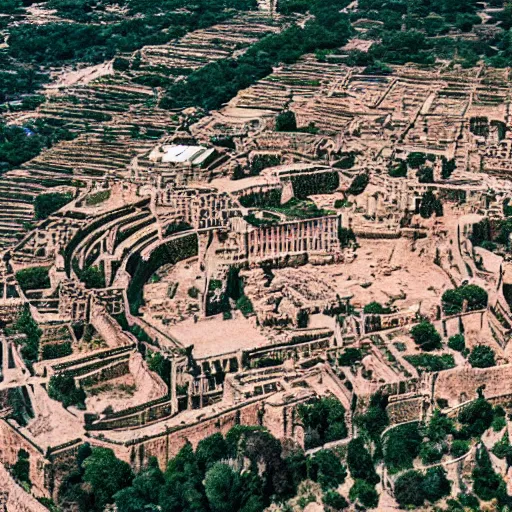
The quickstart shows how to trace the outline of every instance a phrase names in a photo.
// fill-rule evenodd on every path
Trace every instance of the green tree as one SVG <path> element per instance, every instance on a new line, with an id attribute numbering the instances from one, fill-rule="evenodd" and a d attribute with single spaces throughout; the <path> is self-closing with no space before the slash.
<path id="1" fill-rule="evenodd" d="M 415 342 L 422 350 L 429 351 L 441 348 L 441 337 L 434 327 L 434 325 L 429 322 L 424 320 L 419 324 L 415 325 L 410 331 L 411 335 Z"/>
<path id="2" fill-rule="evenodd" d="M 48 393 L 50 397 L 61 402 L 64 407 L 75 406 L 81 408 L 85 408 L 85 401 L 86 395 L 82 388 L 76 386 L 74 378 L 69 374 L 62 373 L 51 376 L 48 386 Z"/>
<path id="3" fill-rule="evenodd" d="M 359 195 L 363 193 L 369 183 L 370 179 L 368 173 L 361 173 L 354 178 L 351 184 L 347 190 L 347 195 Z"/>
<path id="4" fill-rule="evenodd" d="M 16 273 L 16 278 L 21 287 L 24 291 L 36 289 L 50 288 L 49 267 L 29 267 L 31 268 L 22 269 Z"/>
<path id="5" fill-rule="evenodd" d="M 412 507 L 420 507 L 424 504 L 425 498 L 423 491 L 423 476 L 419 471 L 410 470 L 398 477 L 395 483 L 394 490 L 394 496 L 401 508 Z"/>
<path id="6" fill-rule="evenodd" d="M 457 334 L 450 337 L 448 343 L 448 347 L 452 349 L 460 352 L 464 351 L 466 347 L 465 344 L 465 340 L 464 335 L 460 334 Z"/>
<path id="7" fill-rule="evenodd" d="M 436 198 L 432 191 L 428 190 L 422 196 L 419 208 L 419 212 L 421 216 L 426 219 L 431 217 L 434 213 L 436 217 L 443 216 L 443 208 L 442 204 L 440 200 Z"/>
<path id="8" fill-rule="evenodd" d="M 459 412 L 458 419 L 464 426 L 464 433 L 471 437 L 480 437 L 491 425 L 493 420 L 494 414 L 492 406 L 483 396 L 479 396 L 477 399 L 466 406 Z"/>
<path id="9" fill-rule="evenodd" d="M 484 501 L 489 501 L 495 498 L 501 499 L 506 493 L 506 488 L 503 480 L 494 470 L 489 455 L 485 446 L 481 445 L 478 449 L 476 455 L 475 466 L 472 472 L 473 484 L 473 491 L 478 497 Z"/>
<path id="10" fill-rule="evenodd" d="M 92 454 L 84 461 L 83 466 L 85 470 L 83 477 L 84 481 L 90 484 L 94 497 L 95 509 L 101 511 L 105 508 L 106 505 L 114 501 L 114 495 L 121 490 L 131 484 L 133 478 L 133 474 L 129 464 L 116 458 L 114 452 L 110 449 L 96 447 L 92 449 Z"/>
<path id="11" fill-rule="evenodd" d="M 441 467 L 438 466 L 427 470 L 422 483 L 422 490 L 425 497 L 429 502 L 434 503 L 444 497 L 449 495 L 451 490 L 451 482 L 447 479 L 445 470 Z"/>
<path id="12" fill-rule="evenodd" d="M 344 352 L 338 356 L 338 364 L 342 366 L 351 366 L 357 362 L 361 361 L 363 357 L 363 354 L 360 349 L 355 348 L 349 347 L 344 350 Z"/>
<path id="13" fill-rule="evenodd" d="M 330 450 L 320 450 L 307 459 L 307 467 L 308 477 L 321 485 L 322 489 L 325 490 L 337 487 L 344 482 L 347 475 L 346 469 L 343 465 L 338 457 Z"/>
<path id="14" fill-rule="evenodd" d="M 388 431 L 385 437 L 384 444 L 384 462 L 391 472 L 395 472 L 413 467 L 413 460 L 418 456 L 422 442 L 422 438 L 416 423 L 410 423 L 408 424 L 400 425 Z"/>
<path id="15" fill-rule="evenodd" d="M 324 505 L 327 509 L 327 511 L 331 512 L 337 512 L 346 509 L 349 505 L 347 501 L 343 496 L 332 490 L 328 490 L 323 494 L 322 501 Z"/>
<path id="16" fill-rule="evenodd" d="M 372 458 L 362 438 L 358 437 L 351 440 L 348 445 L 347 452 L 347 462 L 348 468 L 353 479 L 359 479 L 364 480 L 372 484 L 376 484 L 379 482 L 379 478 L 375 470 Z"/>
<path id="17" fill-rule="evenodd" d="M 204 472 L 205 472 L 217 462 L 225 458 L 228 452 L 228 448 L 226 442 L 221 433 L 216 433 L 204 439 L 199 442 L 196 451 L 196 457 L 199 468 Z"/>
<path id="18" fill-rule="evenodd" d="M 293 132 L 297 130 L 297 126 L 295 114 L 293 111 L 288 110 L 282 112 L 277 116 L 276 121 L 276 131 L 281 132 Z"/>
<path id="19" fill-rule="evenodd" d="M 142 470 L 134 479 L 131 486 L 117 492 L 114 496 L 117 509 L 124 512 L 138 512 L 158 504 L 160 491 L 164 481 L 163 472 L 159 469 L 157 460 L 153 457 L 149 462 L 148 467 Z"/>
<path id="20" fill-rule="evenodd" d="M 345 422 L 345 410 L 341 403 L 335 398 L 321 398 L 312 401 L 306 404 L 299 405 L 298 412 L 302 420 L 306 430 L 307 442 L 308 447 L 320 446 L 327 442 L 343 439 L 347 436 L 347 430 Z"/>
<path id="21" fill-rule="evenodd" d="M 35 216 L 38 221 L 46 218 L 70 202 L 73 198 L 72 194 L 68 193 L 45 193 L 37 196 L 34 201 Z"/>
<path id="22" fill-rule="evenodd" d="M 495 353 L 490 347 L 483 345 L 479 345 L 474 347 L 469 356 L 468 360 L 472 367 L 479 368 L 486 368 L 491 367 L 496 365 L 495 357 Z"/>
<path id="23" fill-rule="evenodd" d="M 379 500 L 379 496 L 374 486 L 366 481 L 362 480 L 356 480 L 354 484 L 351 488 L 349 492 L 349 497 L 353 502 L 358 501 L 366 509 L 377 508 Z"/>
<path id="24" fill-rule="evenodd" d="M 220 463 L 216 463 L 206 474 L 204 483 L 206 495 L 212 512 L 230 512 L 233 510 L 240 510 L 242 495 L 242 490 L 241 486 L 240 475 L 233 470 L 230 466 Z"/>
<path id="25" fill-rule="evenodd" d="M 368 409 L 363 415 L 356 417 L 356 423 L 367 432 L 370 438 L 374 441 L 378 442 L 382 433 L 389 423 L 389 419 L 386 408 L 388 403 L 388 398 L 380 392 L 377 392 L 371 397 Z"/>
<path id="26" fill-rule="evenodd" d="M 12 473 L 15 478 L 21 482 L 24 482 L 31 485 L 30 480 L 30 468 L 29 453 L 23 449 L 18 450 L 18 455 L 16 463 L 12 467 Z"/>
<path id="27" fill-rule="evenodd" d="M 363 310 L 365 314 L 386 314 L 390 313 L 390 309 L 383 306 L 379 303 L 374 301 L 375 302 L 371 302 L 364 306 L 364 310 Z"/>

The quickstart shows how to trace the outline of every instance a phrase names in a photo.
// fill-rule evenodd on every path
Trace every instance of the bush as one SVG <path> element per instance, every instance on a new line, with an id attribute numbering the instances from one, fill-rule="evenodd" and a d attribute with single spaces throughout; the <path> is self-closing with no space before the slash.
<path id="1" fill-rule="evenodd" d="M 363 480 L 356 480 L 354 484 L 351 488 L 349 492 L 349 496 L 352 502 L 358 501 L 362 506 L 368 509 L 377 508 L 379 500 L 379 496 L 374 486 L 367 482 Z"/>
<path id="2" fill-rule="evenodd" d="M 429 321 L 423 321 L 419 324 L 414 326 L 410 331 L 411 335 L 415 342 L 422 350 L 429 351 L 441 348 L 441 337 L 434 327 Z"/>
<path id="3" fill-rule="evenodd" d="M 464 433 L 471 437 L 479 437 L 491 426 L 494 415 L 492 405 L 481 396 L 478 399 L 464 407 L 460 412 L 458 416 L 458 421 L 464 425 Z"/>
<path id="4" fill-rule="evenodd" d="M 328 510 L 332 510 L 334 512 L 341 511 L 348 508 L 349 504 L 345 498 L 333 490 L 329 490 L 323 494 L 322 502 L 326 506 Z"/>
<path id="5" fill-rule="evenodd" d="M 464 440 L 454 440 L 451 445 L 450 450 L 451 456 L 452 454 L 453 458 L 458 458 L 462 456 L 468 452 L 470 447 L 468 441 Z"/>
<path id="6" fill-rule="evenodd" d="M 342 366 L 351 366 L 357 362 L 361 361 L 363 357 L 361 350 L 356 348 L 348 347 L 343 353 L 339 355 L 338 360 L 338 364 Z"/>
<path id="7" fill-rule="evenodd" d="M 450 337 L 448 342 L 448 346 L 450 349 L 455 350 L 461 352 L 465 350 L 465 339 L 463 335 L 461 334 L 457 334 Z"/>
<path id="8" fill-rule="evenodd" d="M 394 473 L 404 469 L 412 468 L 413 464 L 413 460 L 418 456 L 422 442 L 422 438 L 419 432 L 418 423 L 411 423 L 398 426 L 390 430 L 386 435 L 384 442 L 384 461 L 390 472 Z"/>
<path id="9" fill-rule="evenodd" d="M 347 195 L 359 195 L 363 193 L 369 183 L 369 176 L 367 173 L 363 173 L 356 176 L 353 180 L 347 191 Z"/>
<path id="10" fill-rule="evenodd" d="M 16 273 L 16 278 L 23 291 L 38 289 L 50 288 L 49 267 L 33 267 L 29 268 L 23 269 Z"/>
<path id="11" fill-rule="evenodd" d="M 48 193 L 44 194 L 41 194 L 36 197 L 34 203 L 35 216 L 38 221 L 46 218 L 70 202 L 73 198 L 72 194 L 68 193 Z"/>
<path id="12" fill-rule="evenodd" d="M 345 481 L 347 474 L 346 468 L 343 465 L 338 457 L 331 450 L 320 450 L 307 459 L 307 469 L 308 477 L 314 481 L 319 483 L 324 491 L 329 489 L 336 488 Z"/>
<path id="13" fill-rule="evenodd" d="M 85 403 L 86 395 L 82 388 L 77 388 L 74 379 L 71 375 L 62 374 L 58 374 L 51 377 L 48 386 L 48 395 L 53 399 L 61 402 L 64 407 L 75 406 L 79 408 L 85 408 Z"/>
<path id="14" fill-rule="evenodd" d="M 495 358 L 495 353 L 490 347 L 483 345 L 478 346 L 474 347 L 469 356 L 468 360 L 472 367 L 477 368 L 486 368 L 491 367 L 496 365 Z"/>
<path id="15" fill-rule="evenodd" d="M 297 126 L 296 119 L 294 112 L 289 110 L 280 113 L 276 119 L 276 131 L 281 132 L 293 132 L 297 130 Z"/>
<path id="16" fill-rule="evenodd" d="M 353 479 L 359 479 L 364 480 L 373 485 L 377 484 L 380 480 L 375 470 L 373 460 L 362 439 L 363 438 L 358 437 L 349 442 L 347 450 L 347 464 L 351 475 Z"/>
<path id="17" fill-rule="evenodd" d="M 405 359 L 418 369 L 430 372 L 436 372 L 441 371 L 455 367 L 455 363 L 453 355 L 449 354 L 444 354 L 440 356 L 429 354 L 421 354 L 417 355 L 405 356 Z"/>

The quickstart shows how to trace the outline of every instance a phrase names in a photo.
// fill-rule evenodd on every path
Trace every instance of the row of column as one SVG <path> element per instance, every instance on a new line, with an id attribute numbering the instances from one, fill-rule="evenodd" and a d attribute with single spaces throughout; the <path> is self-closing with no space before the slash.
<path id="1" fill-rule="evenodd" d="M 285 253 L 297 253 L 313 251 L 324 252 L 330 252 L 336 247 L 338 223 L 338 218 L 330 218 L 314 220 L 260 228 L 250 232 L 248 238 L 248 243 L 249 257 L 258 258 L 275 257 Z"/>

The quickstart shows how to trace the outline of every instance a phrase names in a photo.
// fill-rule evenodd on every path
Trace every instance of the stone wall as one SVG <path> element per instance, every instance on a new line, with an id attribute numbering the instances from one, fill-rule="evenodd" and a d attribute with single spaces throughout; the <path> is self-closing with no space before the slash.
<path id="1" fill-rule="evenodd" d="M 39 449 L 3 417 L 0 421 L 0 463 L 11 466 L 17 462 L 18 458 L 18 450 L 23 449 L 29 453 L 30 470 L 29 474 L 30 480 L 33 485 L 33 491 L 35 495 L 49 497 L 49 492 L 48 490 L 51 486 L 49 470 L 50 464 L 40 449 Z"/>
<path id="2" fill-rule="evenodd" d="M 492 398 L 512 394 L 512 364 L 505 365 L 482 369 L 467 367 L 440 372 L 434 386 L 434 396 L 437 398 L 446 399 L 450 407 L 454 406 L 477 397 L 477 389 L 482 386 L 485 386 L 483 393 L 486 398 Z"/>
<path id="3" fill-rule="evenodd" d="M 150 437 L 138 439 L 125 444 L 117 443 L 115 444 L 97 437 L 89 439 L 92 445 L 102 446 L 113 449 L 117 457 L 130 463 L 136 472 L 147 464 L 150 457 L 156 457 L 161 468 L 165 469 L 169 460 L 176 456 L 188 440 L 195 448 L 201 440 L 218 432 L 225 434 L 236 424 L 249 425 L 261 425 L 261 419 L 261 401 L 259 400 L 244 406 L 230 409 L 224 412 L 215 415 L 208 419 L 202 419 L 198 422 L 154 435 Z"/>

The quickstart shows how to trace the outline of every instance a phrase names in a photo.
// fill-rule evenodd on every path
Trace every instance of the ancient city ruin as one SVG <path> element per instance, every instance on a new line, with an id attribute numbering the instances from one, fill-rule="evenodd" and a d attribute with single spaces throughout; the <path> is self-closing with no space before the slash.
<path id="1" fill-rule="evenodd" d="M 312 459 L 320 449 L 335 453 L 351 473 L 333 488 L 348 499 L 347 510 L 395 510 L 405 505 L 433 511 L 435 499 L 403 501 L 403 476 L 425 478 L 439 470 L 450 486 L 437 505 L 476 511 L 459 496 L 473 496 L 480 510 L 504 510 L 500 495 L 478 494 L 475 473 L 485 453 L 505 495 L 512 494 L 512 471 L 509 465 L 512 397 L 512 220 L 512 134 L 510 70 L 478 62 L 469 67 L 438 61 L 431 65 L 389 64 L 386 72 L 346 61 L 354 51 L 364 54 L 376 43 L 366 36 L 371 20 L 359 19 L 348 43 L 325 55 L 307 53 L 244 88 L 220 108 L 161 108 L 161 90 L 141 80 L 150 70 L 168 68 L 187 75 L 213 62 L 235 57 L 266 36 L 284 31 L 292 22 L 271 2 L 261 2 L 258 8 L 159 45 L 149 45 L 106 64 L 59 70 L 44 91 L 46 99 L 34 113 L 69 129 L 74 135 L 0 175 L 0 511 L 41 511 L 51 502 L 59 510 L 82 510 L 65 492 L 83 447 L 108 449 L 136 475 L 155 464 L 163 471 L 190 442 L 193 449 L 216 432 L 225 435 L 236 426 L 261 427 L 290 449 Z M 311 483 L 294 498 L 273 503 L 264 510 L 339 510 Z M 356 476 L 348 458 L 362 438 L 360 453 L 371 453 L 377 478 Z M 409 463 L 393 459 L 391 449 L 399 434 L 419 438 Z M 308 415 L 319 403 L 342 411 L 325 432 Z M 371 507 L 353 490 L 358 481 L 370 486 L 378 501 Z M 454 425 L 442 442 L 430 433 L 439 419 Z M 43 8 L 28 15 L 44 24 L 57 15 Z M 39 215 L 37 201 L 63 201 L 46 215 Z M 7 124 L 21 125 L 24 110 L 5 113 Z M 110 500 L 104 510 L 124 510 L 119 502 Z M 494 24 L 478 26 L 492 32 Z M 357 1 L 345 9 L 357 11 Z"/>

